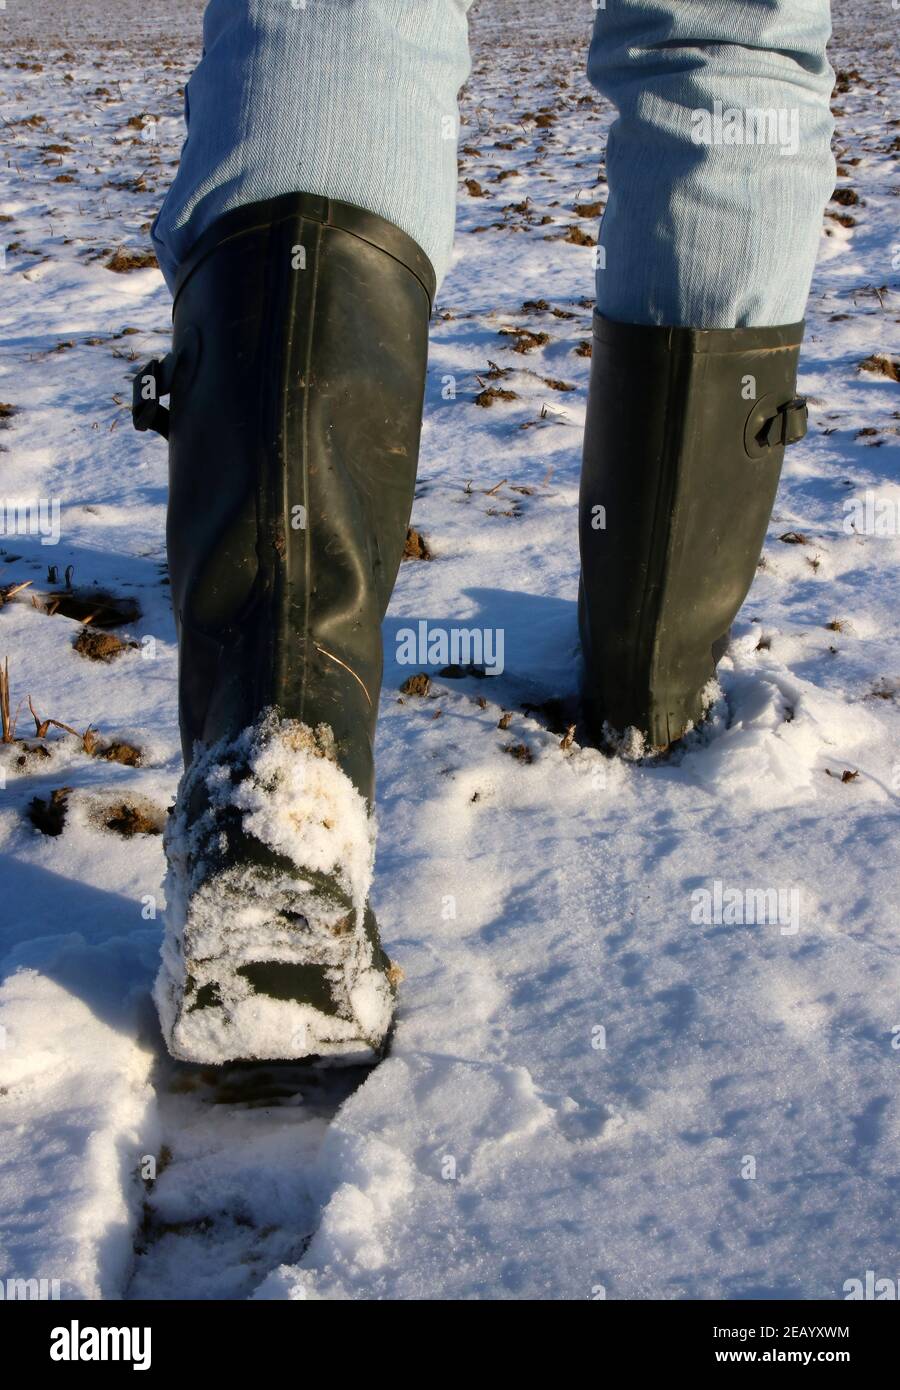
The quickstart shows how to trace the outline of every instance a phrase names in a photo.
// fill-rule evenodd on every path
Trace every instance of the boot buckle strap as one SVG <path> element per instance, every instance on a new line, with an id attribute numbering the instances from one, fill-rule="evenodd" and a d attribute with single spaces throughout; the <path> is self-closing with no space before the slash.
<path id="1" fill-rule="evenodd" d="M 132 418 L 134 428 L 139 431 L 153 430 L 168 440 L 169 432 L 169 410 L 161 404 L 161 398 L 170 393 L 174 368 L 174 357 L 171 353 L 162 359 L 153 359 L 137 372 L 133 380 Z"/>
<path id="2" fill-rule="evenodd" d="M 788 446 L 799 441 L 806 435 L 808 426 L 808 406 L 805 398 L 796 397 L 778 408 L 775 416 L 765 422 L 758 437 L 767 447 Z"/>

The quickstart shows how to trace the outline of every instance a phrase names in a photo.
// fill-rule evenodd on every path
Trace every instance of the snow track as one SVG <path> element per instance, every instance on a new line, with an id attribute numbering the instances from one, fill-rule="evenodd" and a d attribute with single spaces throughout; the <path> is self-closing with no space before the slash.
<path id="1" fill-rule="evenodd" d="M 156 1179 L 148 1183 L 135 1244 L 135 1261 L 124 1297 L 159 1299 L 231 1299 L 249 1296 L 272 1267 L 301 1258 L 320 1219 L 315 1187 L 317 1156 L 330 1121 L 344 1100 L 367 1074 L 355 1068 L 319 1072 L 291 1064 L 205 1069 L 163 1059 L 159 1064 L 156 1079 L 159 1109 L 160 1148 Z"/>

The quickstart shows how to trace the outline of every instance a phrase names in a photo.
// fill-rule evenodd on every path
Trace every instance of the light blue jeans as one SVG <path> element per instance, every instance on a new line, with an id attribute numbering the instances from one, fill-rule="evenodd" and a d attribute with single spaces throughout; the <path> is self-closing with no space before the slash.
<path id="1" fill-rule="evenodd" d="M 608 201 L 598 248 L 597 307 L 608 318 L 626 322 L 729 328 L 793 323 L 803 318 L 824 211 L 834 183 L 829 101 L 834 77 L 825 53 L 831 25 L 827 0 L 594 0 L 597 9 L 588 62 L 589 79 L 618 109 L 607 148 Z M 466 14 L 472 0 L 211 0 L 204 15 L 204 54 L 188 85 L 185 106 L 188 133 L 176 178 L 153 225 L 154 246 L 169 285 L 195 239 L 223 213 L 237 206 L 296 190 L 338 198 L 379 214 L 402 228 L 424 248 L 441 281 L 451 253 L 456 189 L 457 95 L 469 72 Z"/>

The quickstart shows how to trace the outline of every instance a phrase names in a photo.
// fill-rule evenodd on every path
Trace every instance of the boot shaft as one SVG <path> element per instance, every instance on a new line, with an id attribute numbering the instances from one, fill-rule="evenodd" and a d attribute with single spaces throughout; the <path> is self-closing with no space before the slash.
<path id="1" fill-rule="evenodd" d="M 381 626 L 401 559 L 414 491 L 424 386 L 433 271 L 420 249 L 397 228 L 356 208 L 306 195 L 292 195 L 228 214 L 198 243 L 176 284 L 172 359 L 168 364 L 170 488 L 167 536 L 173 604 L 179 633 L 182 737 L 187 760 L 196 739 L 207 745 L 235 734 L 267 706 L 311 726 L 331 726 L 343 765 L 367 797 L 372 795 L 371 750 L 382 673 Z"/>
<path id="2" fill-rule="evenodd" d="M 795 398 L 797 364 L 803 325 L 762 329 L 702 330 L 617 324 L 596 316 L 580 495 L 581 584 L 579 606 L 589 714 L 597 732 L 605 722 L 618 731 L 637 726 L 655 748 L 667 746 L 703 713 L 700 692 L 712 677 L 731 624 L 752 583 L 775 498 L 785 445 L 805 433 L 806 406 Z"/>

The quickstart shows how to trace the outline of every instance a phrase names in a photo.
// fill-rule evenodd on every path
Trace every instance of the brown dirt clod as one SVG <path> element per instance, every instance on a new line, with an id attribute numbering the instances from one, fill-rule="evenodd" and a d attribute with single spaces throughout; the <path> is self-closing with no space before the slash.
<path id="1" fill-rule="evenodd" d="M 803 534 L 796 531 L 788 531 L 779 536 L 779 540 L 785 544 L 800 545 L 807 544 L 809 539 Z"/>
<path id="2" fill-rule="evenodd" d="M 92 755 L 103 760 L 133 767 L 141 766 L 143 759 L 142 750 L 126 741 L 115 740 L 105 745 L 98 745 Z"/>
<path id="3" fill-rule="evenodd" d="M 426 697 L 429 693 L 431 686 L 431 678 L 427 673 L 421 672 L 409 677 L 400 688 L 400 694 L 418 697 Z"/>
<path id="4" fill-rule="evenodd" d="M 497 400 L 510 401 L 519 399 L 517 393 L 508 389 L 493 387 L 487 387 L 476 396 L 474 403 L 483 408 L 490 408 Z"/>
<path id="5" fill-rule="evenodd" d="M 900 382 L 900 361 L 883 354 L 873 354 L 858 364 L 857 371 L 865 371 L 881 375 L 895 382 Z"/>
<path id="6" fill-rule="evenodd" d="M 116 273 L 126 273 L 145 268 L 156 268 L 158 264 L 157 259 L 152 250 L 137 250 L 119 246 L 105 263 L 107 269 Z"/>
<path id="7" fill-rule="evenodd" d="M 136 643 L 123 640 L 113 633 L 84 627 L 73 642 L 73 649 L 80 655 L 90 660 L 109 663 L 128 648 L 135 648 Z"/>
<path id="8" fill-rule="evenodd" d="M 430 561 L 433 557 L 425 538 L 420 532 L 409 526 L 407 533 L 402 560 L 415 560 Z"/>
<path id="9" fill-rule="evenodd" d="M 52 790 L 48 799 L 36 797 L 32 799 L 28 809 L 28 816 L 33 826 L 42 833 L 54 837 L 61 835 L 64 828 L 67 812 L 67 801 L 74 788 L 68 787 L 61 787 Z"/>

